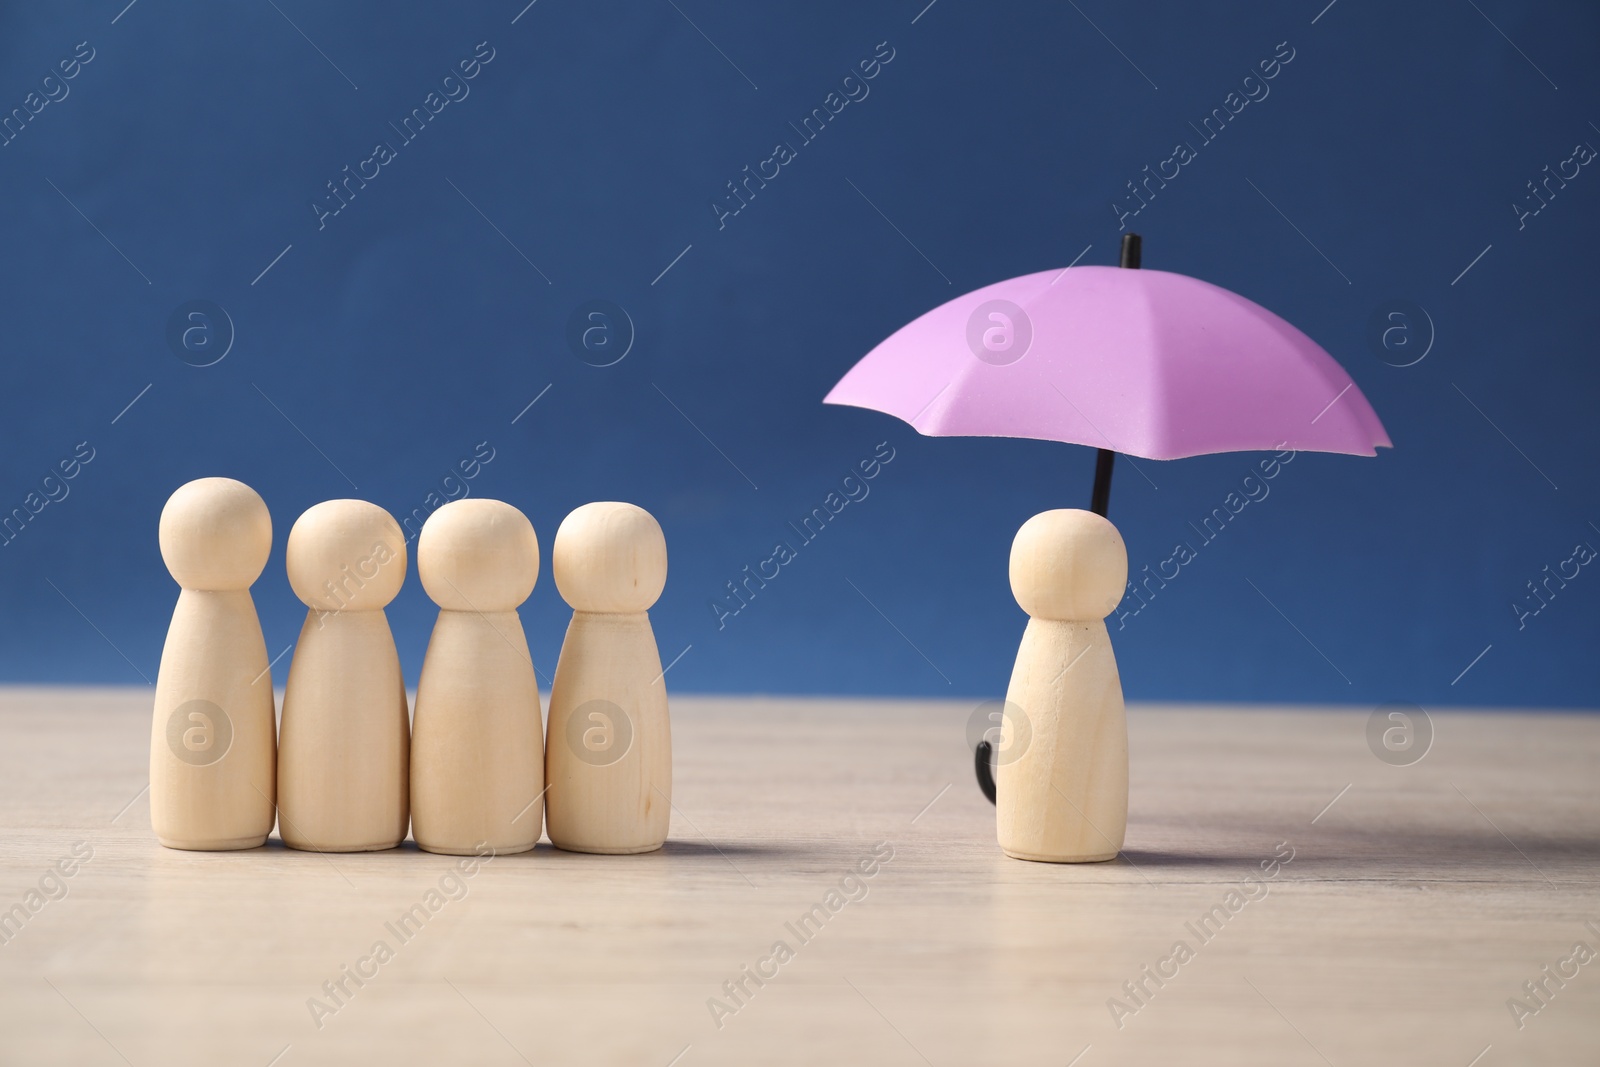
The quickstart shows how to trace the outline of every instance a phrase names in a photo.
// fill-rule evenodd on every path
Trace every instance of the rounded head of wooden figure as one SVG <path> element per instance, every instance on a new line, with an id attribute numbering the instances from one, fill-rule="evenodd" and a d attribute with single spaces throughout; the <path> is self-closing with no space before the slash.
<path id="1" fill-rule="evenodd" d="M 318 503 L 301 515 L 290 531 L 286 551 L 286 570 L 295 595 L 311 609 L 331 612 L 378 610 L 393 600 L 404 583 L 408 560 L 405 539 L 400 526 L 385 510 L 369 502 L 352 499 L 338 499 Z"/>
<path id="2" fill-rule="evenodd" d="M 1009 569 L 1011 589 L 1018 604 L 1032 617 L 1055 620 L 1100 620 L 1112 613 L 1124 595 L 1128 566 L 1126 549 L 1118 529 L 1105 518 L 1086 510 L 1058 509 L 1035 515 L 1022 525 L 1013 541 Z"/>
<path id="3" fill-rule="evenodd" d="M 618 502 L 595 502 L 581 506 L 568 515 L 557 530 L 552 550 L 552 573 L 561 596 L 574 610 L 597 613 L 637 613 L 647 611 L 658 599 L 664 587 L 667 571 L 667 553 L 663 531 L 652 515 L 635 505 Z"/>
<path id="4" fill-rule="evenodd" d="M 491 499 L 464 499 L 444 504 L 427 519 L 417 543 L 417 571 L 427 594 L 442 610 L 496 612 L 513 611 L 527 599 L 537 582 L 541 556 L 536 533 L 526 516 L 512 505 Z"/>
<path id="5" fill-rule="evenodd" d="M 180 586 L 187 590 L 224 591 L 247 590 L 264 570 L 271 549 L 272 533 L 270 513 L 261 497 L 251 487 L 230 478 L 210 477 L 188 482 L 176 490 L 163 508 L 159 525 L 160 552 L 169 571 Z"/>

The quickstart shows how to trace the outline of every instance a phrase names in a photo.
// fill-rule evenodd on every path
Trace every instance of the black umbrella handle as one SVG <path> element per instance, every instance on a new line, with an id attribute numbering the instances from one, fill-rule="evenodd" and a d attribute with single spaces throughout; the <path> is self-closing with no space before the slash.
<path id="1" fill-rule="evenodd" d="M 995 780 L 993 776 L 993 749 L 989 741 L 980 741 L 976 747 L 974 757 L 975 774 L 981 791 L 991 804 L 996 803 L 997 792 Z"/>

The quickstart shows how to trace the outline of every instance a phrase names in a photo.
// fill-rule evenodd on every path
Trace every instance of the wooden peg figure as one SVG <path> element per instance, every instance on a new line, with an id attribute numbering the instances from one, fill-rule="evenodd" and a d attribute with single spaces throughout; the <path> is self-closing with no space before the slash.
<path id="1" fill-rule="evenodd" d="M 487 499 L 464 499 L 444 504 L 427 519 L 417 542 L 418 573 L 427 594 L 440 608 L 417 687 L 410 766 L 412 834 L 420 848 L 432 852 L 470 856 L 486 843 L 498 855 L 530 851 L 543 830 L 544 754 L 541 711 L 536 676 L 517 609 L 535 587 L 540 561 L 536 532 L 521 511 L 506 503 Z"/>
<path id="2" fill-rule="evenodd" d="M 383 609 L 401 590 L 408 563 L 402 529 L 386 511 L 366 501 L 343 499 L 316 504 L 298 519 L 287 538 L 286 567 L 293 591 L 309 608 L 289 672 L 282 713 L 278 789 L 280 835 L 289 847 L 326 852 L 371 851 L 395 847 L 407 835 L 409 728 L 406 695 L 395 644 Z"/>
<path id="3" fill-rule="evenodd" d="M 1107 519 L 1088 511 L 1063 509 L 1040 513 L 1024 523 L 1015 537 L 1010 558 L 1010 584 L 1017 603 L 1030 615 L 1007 692 L 1003 722 L 1004 752 L 997 764 L 997 830 L 1000 847 L 1012 858 L 1049 862 L 1087 862 L 1114 859 L 1124 843 L 1128 797 L 1127 733 L 1120 680 L 1104 620 L 1124 596 L 1128 560 L 1122 536 Z"/>
<path id="4" fill-rule="evenodd" d="M 205 478 L 182 485 L 167 502 L 160 517 L 159 542 L 163 560 L 181 589 L 163 650 L 156 686 L 150 750 L 150 799 L 152 824 L 160 843 L 170 848 L 200 850 L 247 849 L 262 845 L 273 826 L 276 731 L 273 691 L 263 633 L 249 589 L 268 562 L 272 535 L 270 515 L 260 496 L 245 484 L 228 478 Z"/>
<path id="5" fill-rule="evenodd" d="M 647 613 L 664 588 L 667 570 L 666 546 L 660 526 L 650 514 L 631 504 L 599 501 L 577 508 L 560 525 L 552 547 L 552 573 L 561 596 L 574 609 L 553 680 L 546 743 L 546 828 L 553 845 L 569 851 L 616 854 L 648 852 L 661 847 L 668 833 L 671 798 L 671 745 L 666 689 L 657 646 Z"/>

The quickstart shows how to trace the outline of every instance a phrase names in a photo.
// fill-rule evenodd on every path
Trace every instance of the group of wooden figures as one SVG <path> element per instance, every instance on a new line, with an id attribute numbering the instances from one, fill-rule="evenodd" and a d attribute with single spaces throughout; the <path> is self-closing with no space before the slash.
<path id="1" fill-rule="evenodd" d="M 654 517 L 634 505 L 612 502 L 585 504 L 564 519 L 552 545 L 552 569 L 559 593 L 574 610 L 550 690 L 548 732 L 543 724 L 537 680 L 517 609 L 533 591 L 541 561 L 536 531 L 520 510 L 500 501 L 470 498 L 445 504 L 429 516 L 417 540 L 417 570 L 424 589 L 439 608 L 410 714 L 397 650 L 384 611 L 404 583 L 409 558 L 402 529 L 384 509 L 362 500 L 332 500 L 311 507 L 293 524 L 285 552 L 292 590 L 309 608 L 289 670 L 279 728 L 265 642 L 249 588 L 264 570 L 272 545 L 271 515 L 255 490 L 229 478 L 204 478 L 179 487 L 161 513 L 159 541 L 164 562 L 181 588 L 157 678 L 150 755 L 152 827 L 163 846 L 195 850 L 247 849 L 262 845 L 275 824 L 288 847 L 327 853 L 396 848 L 410 831 L 420 849 L 447 854 L 527 852 L 545 832 L 558 849 L 609 854 L 651 852 L 666 840 L 671 806 L 671 741 L 663 670 L 647 613 L 665 587 L 666 539 Z"/>
<path id="2" fill-rule="evenodd" d="M 542 720 L 536 676 L 517 610 L 533 590 L 541 563 L 538 539 L 526 516 L 505 502 L 468 498 L 445 504 L 429 517 L 417 540 L 417 574 L 439 611 L 418 683 L 413 717 L 385 609 L 403 585 L 409 557 L 401 528 L 385 510 L 361 500 L 329 500 L 305 511 L 288 535 L 285 564 L 292 589 L 309 608 L 289 672 L 278 729 L 267 650 L 249 589 L 265 567 L 272 544 L 271 516 L 259 495 L 239 481 L 209 477 L 180 486 L 162 510 L 159 547 L 181 588 L 157 679 L 150 756 L 152 824 L 162 845 L 193 850 L 247 849 L 262 845 L 275 824 L 288 847 L 329 853 L 395 848 L 410 831 L 420 849 L 449 854 L 532 850 L 544 830 L 558 849 L 611 854 L 650 852 L 665 842 L 671 807 L 671 742 L 664 674 L 647 612 L 665 588 L 666 539 L 654 517 L 630 503 L 590 503 L 567 515 L 553 540 L 552 569 L 559 593 L 574 610 L 551 686 L 548 730 Z M 1127 582 L 1127 552 L 1115 526 L 1091 511 L 1057 510 L 1036 515 L 1018 530 L 1009 561 L 1012 592 L 1030 618 L 1012 671 L 995 758 L 998 841 L 1008 856 L 1050 862 L 1090 862 L 1115 858 L 1124 843 L 1128 794 L 1128 749 L 1121 684 L 1104 619 L 1119 603 Z"/>

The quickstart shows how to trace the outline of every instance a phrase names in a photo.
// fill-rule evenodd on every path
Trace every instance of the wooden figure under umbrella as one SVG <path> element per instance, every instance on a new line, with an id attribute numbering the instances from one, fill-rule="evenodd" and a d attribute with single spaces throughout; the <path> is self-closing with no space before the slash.
<path id="1" fill-rule="evenodd" d="M 1105 520 L 1116 452 L 1156 460 L 1235 451 L 1288 449 L 1372 456 L 1392 443 L 1369 402 L 1333 357 L 1287 321 L 1232 291 L 1181 274 L 1142 269 L 1139 235 L 1124 235 L 1120 267 L 1081 266 L 1020 276 L 969 292 L 914 319 L 868 353 L 831 390 L 824 402 L 866 408 L 896 416 L 926 436 L 1015 436 L 1084 445 L 1098 449 L 1090 513 Z M 1025 858 L 1098 859 L 1110 840 L 1121 848 L 1122 827 L 1096 826 L 1081 803 L 1104 800 L 1104 821 L 1114 822 L 1119 775 L 1123 816 L 1126 808 L 1126 738 L 1119 683 L 1108 721 L 1075 729 L 1053 722 L 1013 722 L 1009 694 L 1006 731 L 1031 729 L 1030 750 L 1013 764 L 1000 763 L 1001 791 L 1012 777 L 1053 795 L 1018 812 L 999 800 L 1003 845 L 1008 815 L 1036 838 L 1098 840 L 1098 846 L 1067 847 L 1072 856 L 1027 855 L 1029 847 L 1006 848 Z M 1103 601 L 1107 574 L 1118 575 L 1113 610 L 1125 583 L 1126 557 L 1114 527 L 1096 525 L 1081 512 L 1059 511 L 1037 516 L 1020 530 L 1012 559 L 1013 588 L 1022 602 L 1018 562 L 1050 597 L 1079 611 Z M 981 788 L 996 801 L 992 745 L 985 741 L 974 758 Z M 1073 695 L 1059 684 L 1073 665 L 1065 664 L 1046 693 L 1068 720 L 1074 718 Z M 1078 751 L 1092 736 L 1112 751 L 1120 729 L 1121 764 Z"/>

